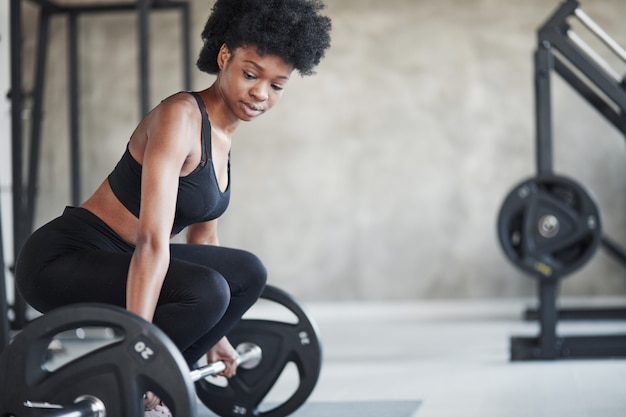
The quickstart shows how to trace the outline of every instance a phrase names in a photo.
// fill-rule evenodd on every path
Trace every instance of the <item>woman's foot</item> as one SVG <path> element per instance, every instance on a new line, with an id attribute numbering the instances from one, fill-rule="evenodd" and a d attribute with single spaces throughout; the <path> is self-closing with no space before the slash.
<path id="1" fill-rule="evenodd" d="M 147 391 L 144 397 L 144 408 L 145 410 L 144 417 L 172 417 L 171 411 L 161 401 L 153 392 Z"/>
<path id="2" fill-rule="evenodd" d="M 171 411 L 163 404 L 159 404 L 161 405 L 157 405 L 154 409 L 150 410 L 145 410 L 144 415 L 144 417 L 172 417 Z"/>

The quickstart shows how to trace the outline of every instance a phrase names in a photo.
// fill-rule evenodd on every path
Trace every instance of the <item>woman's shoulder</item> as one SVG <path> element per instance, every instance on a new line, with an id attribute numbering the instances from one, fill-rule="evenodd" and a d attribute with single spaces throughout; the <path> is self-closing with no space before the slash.
<path id="1" fill-rule="evenodd" d="M 202 118 L 196 101 L 192 95 L 187 93 L 176 93 L 162 100 L 141 122 L 133 134 L 129 145 L 130 153 L 142 165 L 148 142 L 153 143 L 152 149 L 166 149 L 173 154 L 181 152 L 188 154 L 192 152 L 197 142 L 197 133 L 202 127 Z"/>
<path id="2" fill-rule="evenodd" d="M 155 108 L 160 110 L 169 111 L 190 112 L 194 112 L 198 113 L 198 105 L 197 101 L 194 96 L 193 93 L 184 91 L 173 94 L 165 99 Z"/>
<path id="3" fill-rule="evenodd" d="M 185 92 L 181 92 L 172 95 L 161 101 L 147 116 L 144 120 L 150 126 L 168 124 L 186 124 L 190 122 L 194 122 L 201 123 L 201 113 L 198 108 L 198 104 L 191 94 Z"/>

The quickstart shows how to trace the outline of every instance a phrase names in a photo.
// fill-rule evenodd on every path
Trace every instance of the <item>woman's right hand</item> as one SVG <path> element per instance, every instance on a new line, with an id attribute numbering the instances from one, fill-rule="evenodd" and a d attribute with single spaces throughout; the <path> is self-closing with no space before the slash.
<path id="1" fill-rule="evenodd" d="M 237 366 L 237 360 L 240 356 L 230 343 L 226 337 L 222 337 L 209 351 L 206 356 L 208 363 L 213 363 L 219 361 L 223 361 L 226 366 L 225 370 L 218 375 L 230 378 L 236 374 Z"/>

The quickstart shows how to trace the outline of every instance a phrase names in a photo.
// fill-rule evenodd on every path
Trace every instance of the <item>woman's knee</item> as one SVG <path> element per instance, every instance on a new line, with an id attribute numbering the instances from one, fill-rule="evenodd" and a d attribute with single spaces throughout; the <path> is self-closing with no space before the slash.
<path id="1" fill-rule="evenodd" d="M 266 284 L 267 280 L 267 271 L 265 266 L 261 260 L 255 255 L 249 252 L 243 252 L 243 261 L 241 264 L 244 269 L 241 273 L 246 276 L 246 281 L 243 286 L 246 290 L 256 294 L 258 299 Z"/>
<path id="2" fill-rule="evenodd" d="M 210 270 L 198 278 L 199 282 L 194 289 L 194 295 L 198 300 L 198 305 L 200 309 L 206 310 L 211 315 L 216 314 L 223 315 L 227 308 L 230 302 L 231 294 L 228 283 L 222 275 L 215 271 Z"/>
<path id="3" fill-rule="evenodd" d="M 187 265 L 183 265 L 184 269 L 178 270 L 176 263 L 172 263 L 161 292 L 160 303 L 179 305 L 184 310 L 193 310 L 196 315 L 214 317 L 218 320 L 225 312 L 230 301 L 230 289 L 228 283 L 221 274 L 207 268 L 195 266 L 191 268 Z"/>

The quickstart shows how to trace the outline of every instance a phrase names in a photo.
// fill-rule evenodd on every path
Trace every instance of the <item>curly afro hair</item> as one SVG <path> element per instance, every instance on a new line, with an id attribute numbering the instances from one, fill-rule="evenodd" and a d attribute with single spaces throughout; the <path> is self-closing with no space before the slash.
<path id="1" fill-rule="evenodd" d="M 196 64 L 200 70 L 210 74 L 218 74 L 217 55 L 223 43 L 232 51 L 239 47 L 249 45 L 255 46 L 260 55 L 276 55 L 292 66 L 303 76 L 314 74 L 314 69 L 323 57 L 326 49 L 330 46 L 330 38 L 331 22 L 329 18 L 318 14 L 325 7 L 321 0 L 217 0 L 213 7 L 202 34 L 204 44 Z"/>

